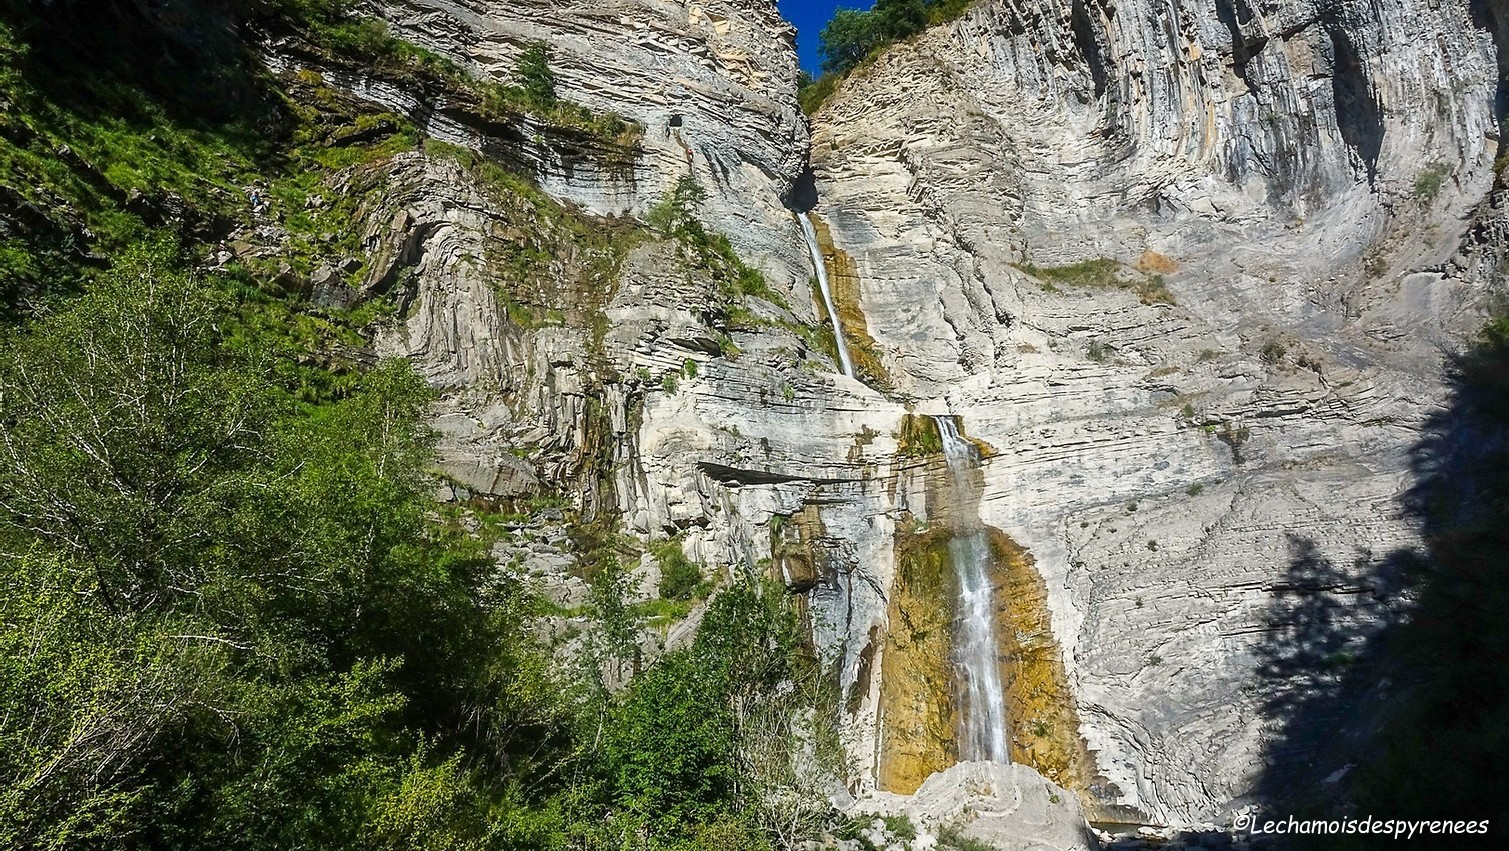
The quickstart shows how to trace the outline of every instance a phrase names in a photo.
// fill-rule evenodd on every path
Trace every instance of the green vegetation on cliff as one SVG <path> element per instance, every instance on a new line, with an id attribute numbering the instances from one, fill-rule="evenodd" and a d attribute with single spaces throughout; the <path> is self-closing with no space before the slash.
<path id="1" fill-rule="evenodd" d="M 350 309 L 311 301 L 309 273 L 333 257 L 360 263 L 358 173 L 376 172 L 394 156 L 455 156 L 423 144 L 411 123 L 333 91 L 316 72 L 270 76 L 241 37 L 267 27 L 378 74 L 472 88 L 477 103 L 620 144 L 632 133 L 557 96 L 544 46 L 526 50 L 515 85 L 490 89 L 454 77 L 454 67 L 323 0 L 251 4 L 245 18 L 209 3 L 161 11 L 130 3 L 4 3 L 0 6 L 0 291 L 6 311 L 0 331 L 0 846 L 18 849 L 623 849 L 764 848 L 822 827 L 822 795 L 800 787 L 794 750 L 823 732 L 795 727 L 822 695 L 824 679 L 796 641 L 796 621 L 780 590 L 735 582 L 705 601 L 704 629 L 690 645 L 646 664 L 636 653 L 640 609 L 625 603 L 626 573 L 612 547 L 603 546 L 580 664 L 565 664 L 537 624 L 549 606 L 487 553 L 496 524 L 433 503 L 434 435 L 423 425 L 433 394 L 405 364 L 374 359 L 371 327 L 395 306 L 359 293 Z M 734 292 L 760 292 L 762 284 L 715 235 L 700 242 Z M 478 158 L 467 171 L 526 205 L 537 195 L 526 178 Z M 673 596 L 705 596 L 695 563 L 668 570 Z M 509 268 L 519 284 L 544 272 L 523 261 Z M 638 674 L 625 685 L 603 676 L 614 665 Z M 563 234 L 579 221 L 548 223 Z"/>
<path id="2" fill-rule="evenodd" d="M 1042 281 L 1045 289 L 1057 291 L 1056 283 L 1074 287 L 1130 290 L 1136 293 L 1143 304 L 1174 304 L 1174 299 L 1161 274 L 1148 274 L 1109 258 L 1094 258 L 1063 266 L 1039 266 L 1025 262 L 1018 264 L 1018 268 Z"/>
<path id="3" fill-rule="evenodd" d="M 643 128 L 613 113 L 597 113 L 556 95 L 556 77 L 550 67 L 550 46 L 540 41 L 529 45 L 521 52 L 511 86 L 479 79 L 449 59 L 393 36 L 384 21 L 361 16 L 361 5 L 353 0 L 267 0 L 253 5 L 254 17 L 271 29 L 287 29 L 327 57 L 357 66 L 362 71 L 409 86 L 418 85 L 446 92 L 460 101 L 469 102 L 484 119 L 505 120 L 525 114 L 552 126 L 580 132 L 604 142 L 632 148 L 638 142 Z"/>
<path id="4" fill-rule="evenodd" d="M 845 76 L 864 62 L 878 55 L 891 45 L 938 25 L 957 19 L 969 8 L 973 0 L 877 0 L 869 11 L 839 7 L 821 33 L 819 52 L 824 73 L 817 79 L 805 79 L 798 95 L 805 113 L 813 115 L 834 91 Z"/>

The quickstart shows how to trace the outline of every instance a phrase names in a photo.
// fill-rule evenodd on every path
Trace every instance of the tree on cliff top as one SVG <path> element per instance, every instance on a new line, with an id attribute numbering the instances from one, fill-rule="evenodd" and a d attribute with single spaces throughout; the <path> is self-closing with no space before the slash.
<path id="1" fill-rule="evenodd" d="M 821 33 L 819 51 L 825 76 L 845 74 L 884 47 L 917 34 L 928 28 L 957 18 L 969 5 L 970 0 L 877 0 L 872 9 L 865 11 L 841 7 Z"/>
<path id="2" fill-rule="evenodd" d="M 844 73 L 857 65 L 878 49 L 921 32 L 929 27 L 954 19 L 968 7 L 968 0 L 878 0 L 870 11 L 839 8 L 821 34 L 820 54 L 823 61 L 823 70 L 828 73 Z"/>

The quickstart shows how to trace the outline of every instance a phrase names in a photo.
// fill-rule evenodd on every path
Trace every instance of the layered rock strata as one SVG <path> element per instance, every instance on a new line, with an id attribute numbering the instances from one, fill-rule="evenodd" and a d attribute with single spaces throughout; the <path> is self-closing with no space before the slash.
<path id="1" fill-rule="evenodd" d="M 1359 640 L 1398 602 L 1380 577 L 1390 554 L 1416 540 L 1400 504 L 1420 423 L 1443 394 L 1441 352 L 1481 321 L 1473 307 L 1498 273 L 1459 248 L 1495 178 L 1497 62 L 1492 32 L 1461 3 L 1222 3 L 1213 6 L 990 1 L 859 70 L 815 120 L 813 155 L 825 220 L 862 279 L 861 307 L 898 392 L 953 410 L 1001 453 L 987 462 L 982 517 L 1029 548 L 1044 579 L 1098 771 L 1098 799 L 1155 821 L 1218 816 L 1251 792 L 1265 771 L 1327 772 L 1341 766 L 1268 765 L 1267 737 L 1287 721 L 1264 709 L 1265 660 L 1283 652 L 1270 628 L 1283 587 L 1336 597 L 1337 619 Z M 1339 588 L 1306 587 L 1305 570 L 1316 557 L 1339 570 Z"/>
<path id="2" fill-rule="evenodd" d="M 702 214 L 713 228 L 730 236 L 746 260 L 773 271 L 783 285 L 805 281 L 810 271 L 794 220 L 784 204 L 802 191 L 800 184 L 806 164 L 807 128 L 795 101 L 797 73 L 793 29 L 767 0 L 588 0 L 565 8 L 549 0 L 385 0 L 378 8 L 395 34 L 453 59 L 485 79 L 511 84 L 519 55 L 533 43 L 547 44 L 558 95 L 594 110 L 617 113 L 644 126 L 640 153 L 627 177 L 582 165 L 569 169 L 544 161 L 536 174 L 542 186 L 553 195 L 599 215 L 645 213 L 685 174 L 696 177 L 711 193 Z"/>
<path id="3" fill-rule="evenodd" d="M 941 465 L 907 423 L 951 412 L 998 451 L 985 461 L 980 518 L 1024 548 L 1011 553 L 1013 598 L 1045 597 L 1057 648 L 1038 661 L 1067 677 L 1094 762 L 1084 773 L 1096 805 L 1159 821 L 1217 819 L 1255 789 L 1276 724 L 1260 699 L 1283 612 L 1276 593 L 1288 587 L 1336 598 L 1337 623 L 1364 629 L 1398 603 L 1375 569 L 1416 538 L 1399 505 L 1420 420 L 1442 395 L 1441 354 L 1479 320 L 1473 308 L 1501 267 L 1505 205 L 1495 196 L 1497 58 L 1492 14 L 1474 17 L 1462 2 L 1124 3 L 989 0 L 857 72 L 814 122 L 819 233 L 862 383 L 834 373 L 794 207 L 806 207 L 807 130 L 795 108 L 792 34 L 767 0 L 587 0 L 564 14 L 556 3 L 408 0 L 379 6 L 391 29 L 503 84 L 527 44 L 547 41 L 563 97 L 643 124 L 638 149 L 594 157 L 527 123 L 500 138 L 394 86 L 328 71 L 326 82 L 411 116 L 442 140 L 531 169 L 541 191 L 492 186 L 451 157 L 412 153 L 350 179 L 380 187 L 360 217 L 372 261 L 366 289 L 395 294 L 405 309 L 381 348 L 411 358 L 444 395 L 437 412 L 451 497 L 512 500 L 554 487 L 570 498 L 574 515 L 646 542 L 672 536 L 713 574 L 778 576 L 804 598 L 815 646 L 839 683 L 858 792 L 883 780 L 886 689 L 910 688 L 891 654 L 903 620 L 929 615 L 897 568 L 897 532 L 945 511 L 928 479 Z M 706 258 L 621 219 L 646 212 L 689 172 L 711 192 L 699 216 L 767 275 L 773 295 L 730 298 Z M 524 542 L 508 554 L 554 576 L 571 571 L 561 542 Z M 1304 571 L 1319 558 L 1343 579 L 1313 589 Z M 924 748 L 913 774 L 945 764 Z M 1339 765 L 1283 768 L 1323 776 Z"/>

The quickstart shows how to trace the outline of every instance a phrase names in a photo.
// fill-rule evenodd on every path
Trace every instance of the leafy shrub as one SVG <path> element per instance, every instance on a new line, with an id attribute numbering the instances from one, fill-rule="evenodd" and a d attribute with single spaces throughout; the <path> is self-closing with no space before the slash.
<path id="1" fill-rule="evenodd" d="M 930 26 L 940 24 L 957 17 L 969 6 L 960 0 L 878 0 L 868 12 L 840 7 L 820 34 L 821 42 L 819 52 L 825 72 L 841 74 L 852 69 L 874 53 L 893 43 L 921 32 Z"/>
<path id="2" fill-rule="evenodd" d="M 123 836 L 165 829 L 222 848 L 310 847 L 331 836 L 363 836 L 371 848 L 458 843 L 486 834 L 483 799 L 501 802 L 461 764 L 500 759 L 535 771 L 558 758 L 550 720 L 557 690 L 522 623 L 525 608 L 517 589 L 498 588 L 481 604 L 482 552 L 429 522 L 433 435 L 421 425 L 431 393 L 404 363 L 389 363 L 361 376 L 339 400 L 306 406 L 278 382 L 277 352 L 261 337 L 227 337 L 239 306 L 214 284 L 178 272 L 171 259 L 145 249 L 127 257 L 90 292 L 26 328 L 0 359 L 0 583 L 7 591 L 0 628 L 0 786 L 0 837 L 7 847 L 28 847 L 41 837 Z M 545 736 L 526 746 L 515 737 L 525 726 Z M 98 732 L 79 742 L 68 737 L 80 723 Z"/>
<path id="3" fill-rule="evenodd" d="M 973 0 L 878 0 L 869 11 L 839 7 L 820 35 L 819 53 L 824 74 L 815 79 L 804 73 L 799 85 L 798 96 L 805 115 L 814 115 L 848 73 L 892 44 L 935 26 L 957 19 L 969 8 Z"/>
<path id="4" fill-rule="evenodd" d="M 965 835 L 960 828 L 954 825 L 946 824 L 939 827 L 938 837 L 941 849 L 948 851 L 999 851 L 996 847 L 982 840 Z"/>
<path id="5" fill-rule="evenodd" d="M 1444 185 L 1446 179 L 1451 173 L 1451 169 L 1447 164 L 1436 162 L 1426 166 L 1417 177 L 1413 187 L 1413 198 L 1423 204 L 1428 204 L 1435 200 Z"/>
<path id="6" fill-rule="evenodd" d="M 668 600 L 687 600 L 703 590 L 703 578 L 700 566 L 686 557 L 679 540 L 674 538 L 651 546 L 652 552 L 661 566 L 661 577 L 659 585 L 659 592 L 661 597 Z"/>
<path id="7" fill-rule="evenodd" d="M 887 831 L 898 838 L 909 842 L 917 838 L 917 829 L 909 817 L 905 814 L 895 814 L 882 817 Z"/>
<path id="8" fill-rule="evenodd" d="M 697 216 L 697 210 L 708 198 L 707 190 L 691 175 L 683 175 L 666 195 L 646 213 L 645 222 L 664 237 L 684 237 L 700 243 L 707 239 L 707 233 Z"/>
<path id="9" fill-rule="evenodd" d="M 556 77 L 549 65 L 549 45 L 543 42 L 534 42 L 523 51 L 518 59 L 516 71 L 526 102 L 539 111 L 547 111 L 555 109 L 558 103 L 556 92 Z"/>
<path id="10" fill-rule="evenodd" d="M 741 754 L 756 743 L 748 738 L 753 710 L 794 674 L 799 629 L 778 588 L 741 584 L 730 587 L 712 600 L 692 646 L 664 655 L 633 681 L 621 700 L 610 708 L 608 722 L 603 725 L 603 770 L 613 804 L 628 822 L 642 825 L 653 835 L 673 842 L 695 833 L 698 825 L 719 825 L 752 810 L 761 790 Z M 794 737 L 788 716 L 774 734 Z"/>
<path id="11" fill-rule="evenodd" d="M 897 432 L 893 435 L 897 444 L 897 455 L 901 457 L 919 457 L 943 452 L 942 436 L 938 424 L 932 417 L 912 414 L 904 414 Z"/>
<path id="12" fill-rule="evenodd" d="M 803 71 L 798 90 L 798 100 L 804 114 L 810 117 L 815 115 L 826 101 L 837 89 L 843 78 L 841 74 L 828 73 L 814 79 Z"/>

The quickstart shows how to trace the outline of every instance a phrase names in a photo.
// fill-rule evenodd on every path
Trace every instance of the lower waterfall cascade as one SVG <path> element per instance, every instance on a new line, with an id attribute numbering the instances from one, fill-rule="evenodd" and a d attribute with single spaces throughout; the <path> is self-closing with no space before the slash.
<path id="1" fill-rule="evenodd" d="M 955 533 L 949 543 L 950 556 L 959 582 L 959 598 L 954 627 L 953 660 L 959 697 L 960 760 L 967 761 L 1009 762 L 1009 726 L 1005 706 L 995 625 L 994 591 L 990 579 L 991 546 L 986 530 L 977 517 L 957 509 L 974 503 L 968 484 L 979 463 L 978 449 L 960 434 L 954 418 L 947 416 L 935 416 L 948 466 L 955 511 L 951 519 Z"/>

